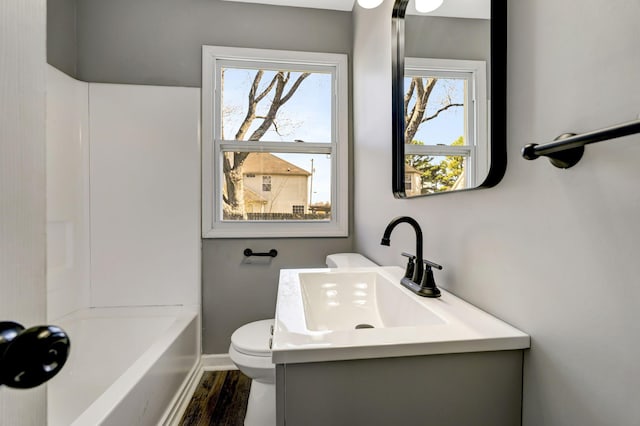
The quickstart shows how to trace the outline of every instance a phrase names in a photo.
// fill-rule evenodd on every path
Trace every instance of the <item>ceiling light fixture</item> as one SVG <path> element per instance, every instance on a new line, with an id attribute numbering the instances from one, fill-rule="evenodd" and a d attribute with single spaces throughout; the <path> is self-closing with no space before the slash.
<path id="1" fill-rule="evenodd" d="M 421 13 L 426 13 L 431 12 L 439 8 L 443 4 L 443 0 L 415 0 L 415 6 L 417 11 Z"/>
<path id="2" fill-rule="evenodd" d="M 358 4 L 362 7 L 367 9 L 371 9 L 376 7 L 380 5 L 383 1 L 384 0 L 358 0 Z"/>

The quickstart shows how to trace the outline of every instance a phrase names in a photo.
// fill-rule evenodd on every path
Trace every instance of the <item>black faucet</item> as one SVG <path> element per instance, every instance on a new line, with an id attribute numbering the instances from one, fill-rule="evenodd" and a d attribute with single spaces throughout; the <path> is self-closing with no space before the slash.
<path id="1" fill-rule="evenodd" d="M 416 234 L 416 256 L 405 253 L 402 255 L 409 258 L 405 274 L 401 281 L 401 284 L 420 296 L 429 297 L 440 297 L 440 291 L 436 286 L 433 276 L 432 267 L 442 270 L 442 266 L 423 259 L 423 236 L 420 226 L 416 220 L 407 216 L 401 216 L 393 219 L 387 226 L 385 230 L 381 241 L 381 245 L 390 246 L 390 237 L 391 233 L 396 226 L 401 223 L 407 223 L 412 226 Z M 425 263 L 427 266 L 425 274 Z"/>

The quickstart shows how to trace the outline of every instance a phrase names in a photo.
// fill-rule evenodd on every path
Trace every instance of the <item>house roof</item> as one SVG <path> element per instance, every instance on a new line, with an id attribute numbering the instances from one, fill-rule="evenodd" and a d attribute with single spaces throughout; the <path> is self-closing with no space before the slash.
<path id="1" fill-rule="evenodd" d="M 250 153 L 245 160 L 243 164 L 243 174 L 280 175 L 289 175 L 310 176 L 311 173 L 270 153 Z"/>
<path id="2" fill-rule="evenodd" d="M 258 194 L 250 188 L 246 186 L 244 186 L 244 194 L 245 202 L 251 203 L 255 203 L 266 204 L 267 200 L 263 197 Z"/>
<path id="3" fill-rule="evenodd" d="M 421 172 L 412 166 L 405 164 L 405 173 L 408 173 L 421 174 Z"/>

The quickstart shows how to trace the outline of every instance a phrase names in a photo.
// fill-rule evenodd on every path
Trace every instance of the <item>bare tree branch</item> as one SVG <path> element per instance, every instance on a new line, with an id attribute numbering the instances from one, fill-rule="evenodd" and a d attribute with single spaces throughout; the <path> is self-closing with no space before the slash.
<path id="1" fill-rule="evenodd" d="M 283 104 L 287 102 L 292 96 L 296 91 L 304 79 L 305 79 L 311 74 L 309 73 L 302 73 L 298 78 L 289 91 L 282 99 L 281 104 Z"/>
<path id="2" fill-rule="evenodd" d="M 239 127 L 237 133 L 236 131 L 235 140 L 243 140 L 244 137 L 255 117 L 255 111 L 257 107 L 257 103 L 255 100 L 255 94 L 258 88 L 260 82 L 264 73 L 264 70 L 259 70 L 254 78 L 248 97 L 248 106 L 246 115 L 243 121 Z"/>
<path id="3" fill-rule="evenodd" d="M 303 80 L 307 78 L 310 74 L 306 73 L 301 74 L 284 97 L 283 94 L 290 77 L 290 73 L 279 72 L 277 75 L 278 80 L 276 85 L 273 99 L 269 110 L 266 117 L 261 124 L 250 137 L 249 140 L 256 141 L 261 139 L 262 137 L 274 122 L 277 112 L 282 105 L 288 101 L 299 87 Z"/>
<path id="4" fill-rule="evenodd" d="M 411 143 L 417 132 L 419 125 L 425 121 L 424 116 L 429 99 L 438 80 L 437 78 L 427 78 L 425 83 L 421 77 L 413 77 L 410 87 L 405 95 L 405 112 L 411 98 L 415 95 L 416 101 L 411 111 L 405 118 L 405 143 Z M 437 114 L 433 117 L 434 119 Z"/>
<path id="5" fill-rule="evenodd" d="M 267 88 L 259 95 L 255 98 L 254 102 L 257 104 L 258 103 L 271 91 L 275 84 L 277 80 L 277 76 L 278 75 L 274 76 Z M 264 72 L 261 69 L 260 72 Z"/>
<path id="6" fill-rule="evenodd" d="M 415 77 L 411 80 L 414 85 L 416 100 L 411 111 L 407 116 L 405 130 L 405 143 L 410 143 L 413 139 L 426 109 L 426 104 L 431 91 L 426 91 L 421 77 Z M 430 82 L 435 79 L 431 79 L 427 80 L 427 87 Z"/>
<path id="7" fill-rule="evenodd" d="M 425 118 L 420 122 L 423 123 L 430 120 L 431 120 L 435 118 L 441 113 L 446 110 L 453 107 L 462 107 L 465 105 L 463 104 L 457 103 L 453 103 L 445 106 L 441 108 L 432 115 Z"/>
<path id="8" fill-rule="evenodd" d="M 407 113 L 409 104 L 414 92 L 416 84 L 416 81 L 414 77 L 411 81 L 410 86 L 406 93 L 404 97 L 404 101 L 405 123 L 408 123 L 409 117 Z"/>

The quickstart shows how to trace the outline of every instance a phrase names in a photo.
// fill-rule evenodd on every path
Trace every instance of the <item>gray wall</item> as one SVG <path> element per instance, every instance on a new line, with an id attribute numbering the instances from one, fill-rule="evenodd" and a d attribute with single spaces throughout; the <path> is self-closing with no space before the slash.
<path id="1" fill-rule="evenodd" d="M 81 80 L 95 82 L 164 85 L 200 87 L 201 83 L 201 46 L 206 44 L 226 46 L 298 50 L 339 53 L 351 53 L 351 13 L 287 7 L 266 6 L 210 0 L 78 0 L 78 75 Z"/>
<path id="2" fill-rule="evenodd" d="M 274 317 L 278 282 L 280 269 L 314 267 L 325 267 L 325 256 L 332 253 L 351 251 L 352 242 L 350 238 L 335 239 L 317 238 L 305 238 L 301 239 L 262 239 L 258 240 L 238 239 L 203 239 L 203 294 L 203 353 L 220 354 L 228 352 L 231 334 L 240 326 L 252 321 Z M 258 252 L 267 252 L 273 248 L 278 249 L 278 256 L 273 259 L 269 258 L 255 259 L 253 264 L 244 263 L 243 251 L 246 247 Z"/>
<path id="3" fill-rule="evenodd" d="M 242 47 L 300 50 L 350 54 L 352 46 L 351 13 L 333 11 L 225 2 L 218 0 L 77 0 L 78 78 L 85 81 L 112 83 L 186 86 L 201 87 L 201 46 L 205 44 Z M 204 240 L 202 256 L 203 353 L 227 353 L 232 332 L 245 322 L 274 316 L 279 268 L 322 267 L 327 253 L 351 251 L 352 238 L 321 238 L 312 239 Z M 242 264 L 244 248 L 260 251 L 276 248 L 281 254 L 269 264 Z"/>
<path id="4" fill-rule="evenodd" d="M 490 82 L 491 75 L 490 56 L 490 21 L 481 19 L 454 18 L 407 15 L 405 21 L 405 57 L 471 60 L 485 61 L 487 66 L 487 78 Z M 491 87 L 489 83 L 486 87 L 490 94 Z"/>
<path id="5" fill-rule="evenodd" d="M 76 25 L 76 0 L 47 0 L 47 62 L 69 75 L 75 78 L 77 77 L 77 48 Z"/>
<path id="6" fill-rule="evenodd" d="M 391 193 L 390 90 L 372 91 L 368 87 L 389 87 L 390 64 L 388 59 L 391 1 L 386 0 L 382 8 L 372 10 L 354 9 L 354 91 L 355 249 L 381 264 L 404 265 L 400 252 L 414 250 L 414 239 L 409 227 L 398 227 L 392 236 L 391 248 L 379 246 L 379 235 L 394 215 L 412 215 L 422 224 L 425 235 L 425 257 L 444 265 L 445 270 L 436 272 L 438 284 L 532 335 L 532 349 L 525 355 L 524 376 L 523 425 L 637 425 L 640 413 L 636 390 L 640 389 L 638 323 L 640 292 L 637 265 L 640 252 L 640 193 L 636 187 L 640 179 L 640 135 L 589 146 L 583 160 L 571 170 L 554 169 L 544 158 L 531 163 L 520 158 L 520 149 L 528 142 L 544 143 L 566 131 L 583 132 L 634 119 L 640 111 L 640 92 L 637 87 L 640 64 L 638 45 L 640 4 L 637 0 L 617 0 L 606 4 L 598 0 L 584 0 L 578 8 L 573 0 L 508 1 L 508 170 L 502 182 L 496 188 L 407 200 L 395 200 Z M 369 191 L 370 186 L 388 189 L 380 192 Z M 374 205 L 385 205 L 385 209 L 370 209 Z"/>
<path id="7" fill-rule="evenodd" d="M 437 17 L 407 15 L 405 22 L 405 56 L 447 59 L 478 60 L 489 60 L 490 46 L 490 25 L 488 20 Z"/>

